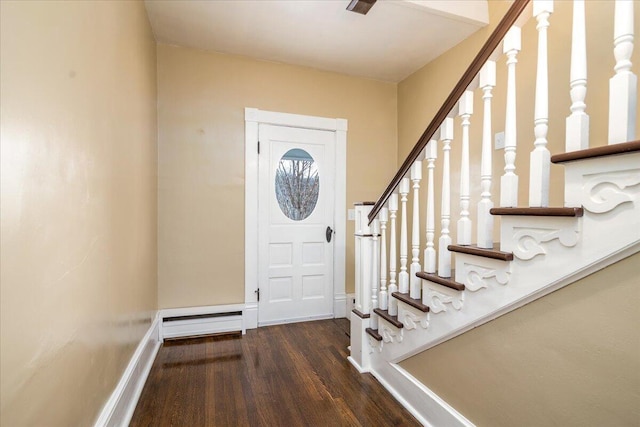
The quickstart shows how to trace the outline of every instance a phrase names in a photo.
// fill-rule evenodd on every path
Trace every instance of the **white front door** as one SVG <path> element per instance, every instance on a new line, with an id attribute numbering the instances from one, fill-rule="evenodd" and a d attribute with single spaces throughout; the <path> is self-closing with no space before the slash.
<path id="1" fill-rule="evenodd" d="M 259 124 L 260 153 L 259 158 L 259 201 L 258 271 L 259 289 L 258 317 L 259 325 L 273 324 L 333 317 L 333 239 L 327 243 L 327 227 L 333 228 L 334 211 L 335 155 L 335 132 Z"/>

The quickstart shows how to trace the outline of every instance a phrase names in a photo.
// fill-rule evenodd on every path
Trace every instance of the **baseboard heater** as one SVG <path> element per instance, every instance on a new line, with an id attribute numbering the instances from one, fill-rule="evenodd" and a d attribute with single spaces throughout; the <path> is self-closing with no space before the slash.
<path id="1" fill-rule="evenodd" d="M 245 334 L 246 330 L 244 324 L 243 318 L 244 304 L 238 304 L 234 305 L 197 307 L 166 309 L 160 311 L 161 325 L 161 340 L 180 338 L 203 336 L 224 333 L 231 333 L 236 332 Z"/>

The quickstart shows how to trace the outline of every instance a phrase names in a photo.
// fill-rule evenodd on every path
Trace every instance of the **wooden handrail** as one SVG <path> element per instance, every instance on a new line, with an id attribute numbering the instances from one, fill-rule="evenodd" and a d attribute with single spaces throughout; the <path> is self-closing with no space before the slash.
<path id="1" fill-rule="evenodd" d="M 410 170 L 411 166 L 419 156 L 435 133 L 468 87 L 503 39 L 507 32 L 517 20 L 531 0 L 516 0 L 484 44 L 463 75 L 445 101 L 413 148 L 392 180 L 375 204 L 368 216 L 369 223 L 371 223 L 405 175 Z"/>

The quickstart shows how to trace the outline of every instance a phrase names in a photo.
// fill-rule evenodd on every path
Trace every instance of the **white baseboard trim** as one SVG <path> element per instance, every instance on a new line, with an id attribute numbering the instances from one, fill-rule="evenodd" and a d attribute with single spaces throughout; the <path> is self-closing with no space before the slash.
<path id="1" fill-rule="evenodd" d="M 361 367 L 356 361 L 353 357 L 349 356 L 348 355 L 347 359 L 356 369 L 359 373 L 363 374 L 368 372 L 368 371 Z"/>
<path id="2" fill-rule="evenodd" d="M 258 322 L 258 326 L 263 327 L 261 326 L 266 326 L 282 324 L 294 323 L 318 320 L 333 319 L 334 317 L 333 312 L 328 314 L 312 316 L 306 316 L 297 318 L 277 320 L 266 321 L 262 322 Z"/>
<path id="3" fill-rule="evenodd" d="M 149 329 L 140 342 L 114 390 L 104 406 L 94 426 L 98 427 L 117 426 L 125 426 L 129 424 L 161 343 L 159 339 L 159 333 L 160 321 L 158 316 L 156 315 Z"/>
<path id="4" fill-rule="evenodd" d="M 238 332 L 245 333 L 244 318 L 245 304 L 231 304 L 229 305 L 206 306 L 166 309 L 160 310 L 159 315 L 161 322 L 160 336 L 162 340 L 169 338 L 185 337 L 230 332 Z"/>
<path id="5" fill-rule="evenodd" d="M 245 305 L 244 317 L 245 329 L 256 329 L 258 326 L 258 302 L 246 302 Z"/>
<path id="6" fill-rule="evenodd" d="M 343 293 L 339 294 L 335 294 L 334 299 L 334 318 L 343 318 L 347 317 L 347 313 L 350 313 L 350 311 L 347 311 L 347 298 L 346 294 Z"/>
<path id="7" fill-rule="evenodd" d="M 377 369 L 370 371 L 374 376 L 393 396 L 405 408 L 424 426 L 433 427 L 445 426 L 450 427 L 475 427 L 475 425 L 423 384 L 413 377 L 405 370 L 393 363 L 385 363 L 382 369 Z"/>

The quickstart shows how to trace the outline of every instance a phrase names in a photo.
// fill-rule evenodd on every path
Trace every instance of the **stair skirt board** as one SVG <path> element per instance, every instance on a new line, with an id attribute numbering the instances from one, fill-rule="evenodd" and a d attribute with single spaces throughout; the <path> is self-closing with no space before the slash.
<path id="1" fill-rule="evenodd" d="M 423 384 L 416 379 L 405 370 L 396 364 L 385 362 L 382 366 L 373 368 L 371 373 L 403 407 L 409 411 L 422 425 L 432 427 L 446 426 L 451 427 L 474 427 L 475 425 Z"/>
<path id="2" fill-rule="evenodd" d="M 94 425 L 95 427 L 118 426 L 124 426 L 129 424 L 160 346 L 160 318 L 156 315 L 148 330 L 138 345 L 114 390 L 102 409 Z"/>
<path id="3" fill-rule="evenodd" d="M 161 341 L 167 339 L 191 337 L 224 333 L 238 332 L 244 334 L 246 333 L 244 317 L 245 308 L 244 304 L 232 304 L 230 305 L 209 306 L 167 309 L 160 310 L 159 317 L 161 321 L 160 336 Z"/>

